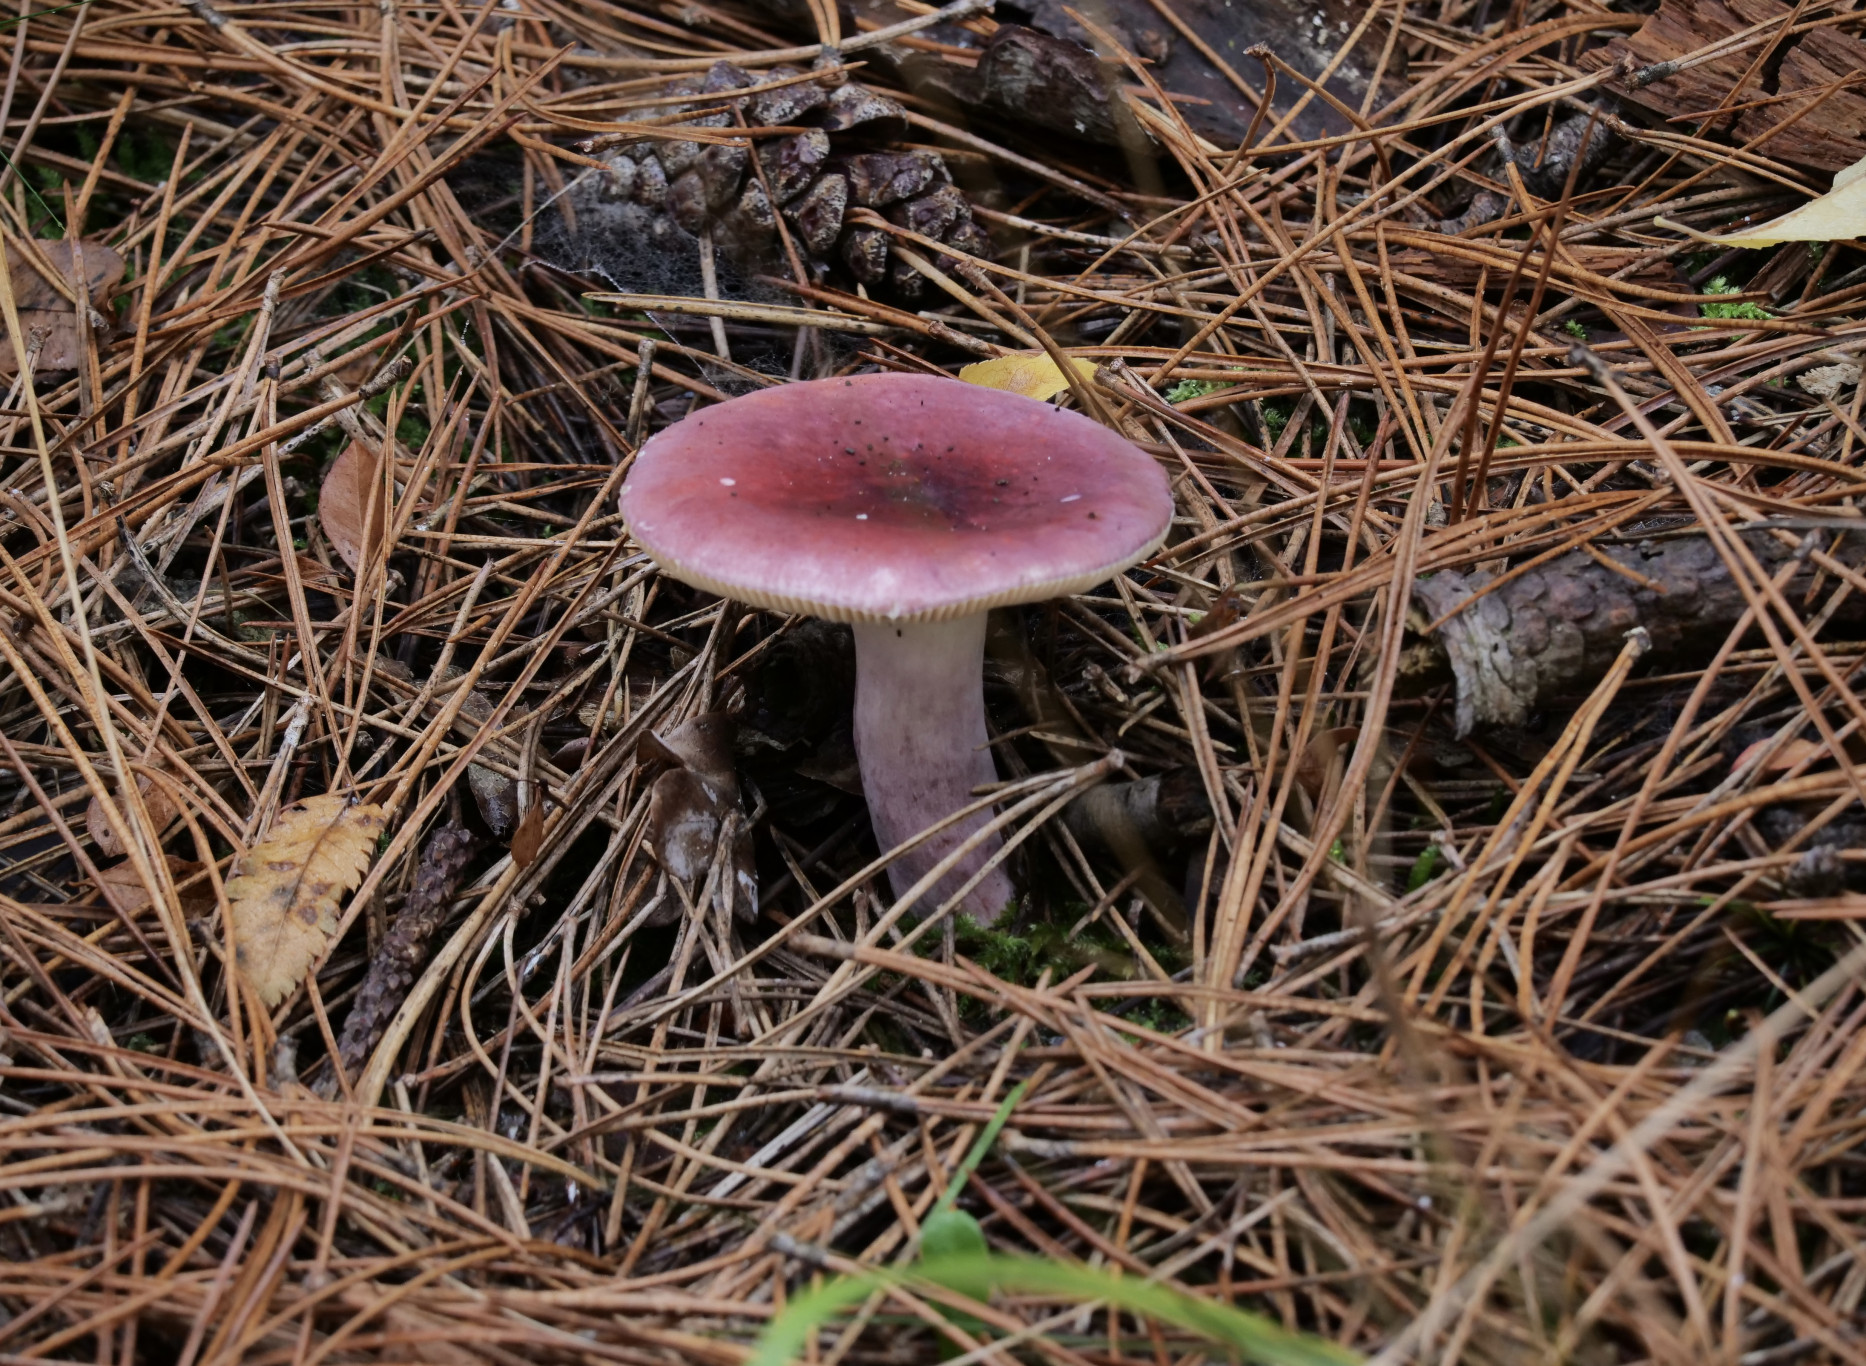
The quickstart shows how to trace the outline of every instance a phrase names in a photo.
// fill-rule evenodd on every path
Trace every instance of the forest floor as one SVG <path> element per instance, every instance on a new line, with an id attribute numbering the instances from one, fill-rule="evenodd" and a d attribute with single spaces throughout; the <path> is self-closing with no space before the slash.
<path id="1" fill-rule="evenodd" d="M 1859 241 L 1720 242 L 1797 208 L 1866 154 L 1866 10 L 1845 0 L 1486 0 L 1043 4 L 709 0 L 93 0 L 38 10 L 21 0 L 0 126 L 0 1359 L 193 1366 L 436 1363 L 1009 1362 L 1866 1362 L 1866 694 L 1865 414 L 1866 252 Z M 1087 592 L 992 613 L 983 672 L 1014 911 L 988 930 L 931 897 L 898 906 L 860 794 L 848 629 L 722 600 L 660 572 L 621 522 L 616 495 L 642 442 L 697 410 L 775 384 L 878 370 L 938 373 L 1009 355 L 1070 382 L 1052 399 L 1114 428 L 1168 471 L 1177 513 L 1159 552 Z"/>

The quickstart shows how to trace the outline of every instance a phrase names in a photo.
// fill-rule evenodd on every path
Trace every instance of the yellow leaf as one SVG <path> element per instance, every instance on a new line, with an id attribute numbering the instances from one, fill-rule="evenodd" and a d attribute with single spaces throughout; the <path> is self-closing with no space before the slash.
<path id="1" fill-rule="evenodd" d="M 311 797 L 283 812 L 268 838 L 250 850 L 226 885 L 239 971 L 267 1008 L 277 1005 L 304 976 L 336 930 L 336 909 L 340 898 L 356 887 L 370 861 L 386 817 L 375 805 L 352 806 L 341 795 Z"/>
<path id="2" fill-rule="evenodd" d="M 1788 242 L 1827 242 L 1866 238 L 1866 158 L 1836 173 L 1831 191 L 1771 222 L 1743 233 L 1702 237 L 1705 242 L 1726 246 L 1757 248 Z"/>
<path id="3" fill-rule="evenodd" d="M 957 373 L 960 379 L 973 384 L 1008 391 L 1039 400 L 1048 400 L 1069 387 L 1069 382 L 1049 354 L 1042 352 L 1018 352 L 965 366 Z M 1095 364 L 1089 360 L 1071 357 L 1069 362 L 1083 381 L 1093 380 L 1096 370 Z"/>

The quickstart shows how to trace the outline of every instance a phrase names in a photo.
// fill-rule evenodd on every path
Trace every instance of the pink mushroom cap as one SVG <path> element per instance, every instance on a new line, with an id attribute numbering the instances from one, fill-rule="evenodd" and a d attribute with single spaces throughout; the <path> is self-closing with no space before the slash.
<path id="1" fill-rule="evenodd" d="M 633 536 L 669 573 L 689 583 L 756 606 L 847 621 L 939 620 L 1084 590 L 1142 559 L 1164 540 L 1174 509 L 1167 476 L 1149 455 L 1084 416 L 1023 397 L 946 378 L 908 374 L 875 374 L 776 386 L 701 410 L 645 443 L 620 493 L 620 508 Z"/>

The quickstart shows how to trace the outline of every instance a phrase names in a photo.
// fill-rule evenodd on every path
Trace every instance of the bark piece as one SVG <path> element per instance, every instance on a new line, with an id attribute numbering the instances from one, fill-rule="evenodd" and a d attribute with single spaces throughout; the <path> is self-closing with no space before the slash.
<path id="1" fill-rule="evenodd" d="M 1763 156 L 1835 172 L 1857 161 L 1866 135 L 1866 94 L 1844 83 L 1866 67 L 1866 41 L 1825 27 L 1783 40 L 1774 60 L 1751 72 L 1757 48 L 1749 47 L 1685 67 L 1679 60 L 1756 24 L 1783 25 L 1795 11 L 1781 0 L 1666 0 L 1638 31 L 1581 56 L 1579 66 L 1594 71 L 1629 62 L 1633 75 L 1615 77 L 1606 88 L 1658 118 L 1724 106 L 1752 106 L 1714 121 L 1712 128 L 1739 146 L 1752 144 Z M 1747 72 L 1749 79 L 1739 90 L 1732 90 Z"/>
<path id="2" fill-rule="evenodd" d="M 1039 127 L 1099 143 L 1119 142 L 1114 89 L 1105 68 L 1094 53 L 1076 43 L 1016 25 L 1003 25 L 994 33 L 977 66 L 987 102 L 1011 112 Z"/>
<path id="3" fill-rule="evenodd" d="M 476 840 L 466 828 L 451 822 L 430 836 L 422 851 L 415 882 L 376 953 L 346 1019 L 339 1045 L 339 1056 L 346 1074 L 354 1075 L 363 1068 L 390 1021 L 425 966 L 430 943 L 442 924 L 467 866 L 475 853 Z"/>
<path id="4" fill-rule="evenodd" d="M 1493 580 L 1490 574 L 1443 572 L 1418 581 L 1414 589 L 1418 630 L 1444 618 L 1431 641 L 1448 661 L 1457 683 L 1455 732 L 1461 739 L 1479 725 L 1519 726 L 1557 694 L 1588 686 L 1602 676 L 1634 627 L 1643 627 L 1651 637 L 1650 662 L 1665 668 L 1714 649 L 1747 609 L 1747 602 L 1707 536 L 1691 535 L 1596 548 L 1619 568 L 1611 568 L 1582 551 L 1572 552 L 1477 596 Z M 1764 569 L 1772 574 L 1795 553 L 1764 530 L 1739 533 Z M 1866 544 L 1850 536 L 1834 554 L 1856 564 Z M 1805 590 L 1810 577 L 1805 569 L 1792 578 L 1786 596 Z"/>

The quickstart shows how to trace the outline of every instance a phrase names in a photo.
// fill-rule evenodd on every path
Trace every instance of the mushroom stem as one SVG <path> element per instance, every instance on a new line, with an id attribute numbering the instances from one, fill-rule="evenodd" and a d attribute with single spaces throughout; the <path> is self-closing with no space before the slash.
<path id="1" fill-rule="evenodd" d="M 973 788 L 997 781 L 984 714 L 981 674 L 987 614 L 980 612 L 951 620 L 854 624 L 857 665 L 854 738 L 863 784 L 877 842 L 884 851 L 919 833 L 973 800 Z M 897 897 L 987 822 L 982 813 L 929 839 L 890 864 L 890 879 Z M 1015 893 L 1001 867 L 987 875 L 966 898 L 962 910 L 981 926 L 995 922 Z M 926 904 L 929 908 L 954 893 L 1000 846 L 994 835 L 980 843 L 939 885 Z"/>

